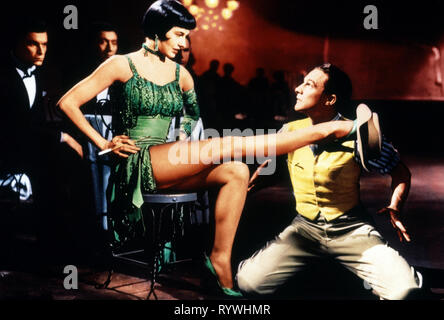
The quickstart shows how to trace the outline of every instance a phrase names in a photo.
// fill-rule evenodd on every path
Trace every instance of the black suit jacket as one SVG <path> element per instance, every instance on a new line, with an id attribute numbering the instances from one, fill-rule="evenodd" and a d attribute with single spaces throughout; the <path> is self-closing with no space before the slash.
<path id="1" fill-rule="evenodd" d="M 32 108 L 30 108 L 28 95 L 23 81 L 17 71 L 15 64 L 11 57 L 4 65 L 0 66 L 0 135 L 1 139 L 0 148 L 0 173 L 22 172 L 31 173 L 40 168 L 46 157 L 60 142 L 60 131 L 52 129 L 48 126 L 46 105 L 44 104 L 42 84 L 40 75 L 38 71 L 35 73 L 36 79 L 36 97 Z"/>

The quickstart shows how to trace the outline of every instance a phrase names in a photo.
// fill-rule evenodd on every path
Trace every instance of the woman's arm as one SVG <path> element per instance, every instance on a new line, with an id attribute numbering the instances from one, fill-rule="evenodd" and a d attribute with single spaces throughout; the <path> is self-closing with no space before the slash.
<path id="1" fill-rule="evenodd" d="M 93 98 L 99 93 L 110 86 L 115 81 L 127 81 L 132 75 L 125 57 L 121 56 L 114 56 L 103 63 L 89 76 L 77 84 L 62 97 L 58 104 L 61 109 L 86 136 L 101 150 L 115 146 L 115 144 L 112 145 L 95 130 L 86 119 L 80 109 L 81 106 Z M 130 151 L 123 148 L 122 151 Z"/>
<path id="2" fill-rule="evenodd" d="M 190 136 L 200 117 L 200 112 L 197 99 L 196 93 L 194 89 L 194 82 L 192 77 L 188 71 L 183 67 L 181 65 L 180 79 L 179 83 L 180 83 L 183 94 L 184 112 L 184 118 L 180 126 L 180 140 L 184 140 Z"/>

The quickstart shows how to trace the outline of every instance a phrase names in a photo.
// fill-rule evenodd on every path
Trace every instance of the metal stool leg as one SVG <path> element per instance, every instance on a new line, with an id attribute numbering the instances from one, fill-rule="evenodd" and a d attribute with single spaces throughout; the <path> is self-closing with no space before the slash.
<path id="1" fill-rule="evenodd" d="M 162 260 L 162 250 L 164 246 L 163 241 L 161 237 L 162 225 L 162 220 L 164 213 L 168 207 L 168 206 L 160 209 L 157 215 L 157 210 L 151 209 L 153 220 L 153 239 L 151 244 L 150 242 L 151 252 L 151 256 L 150 263 L 151 267 L 150 274 L 151 281 L 150 290 L 148 294 L 147 299 L 149 299 L 153 295 L 156 300 L 159 300 L 155 292 L 155 285 L 157 281 L 158 276 L 160 272 L 160 268 L 163 267 Z"/>
<path id="2" fill-rule="evenodd" d="M 96 284 L 95 287 L 97 289 L 107 289 L 109 285 L 111 282 L 113 273 L 114 273 L 113 269 L 111 269 L 108 271 L 108 275 L 107 278 L 104 283 L 100 284 Z"/>
<path id="3" fill-rule="evenodd" d="M 151 267 L 149 276 L 151 281 L 150 288 L 147 298 L 148 299 L 153 295 L 156 301 L 158 298 L 155 292 L 155 286 L 157 279 L 158 267 L 158 249 L 157 247 L 159 230 L 158 229 L 157 222 L 158 216 L 153 208 L 151 208 L 152 218 L 152 240 L 149 244 L 150 248 L 149 252 L 150 256 L 149 260 L 150 262 L 150 267 Z"/>
<path id="4" fill-rule="evenodd" d="M 99 283 L 95 284 L 95 288 L 98 289 L 107 289 L 112 279 L 112 275 L 114 274 L 114 270 L 115 266 L 113 262 L 114 255 L 111 249 L 109 248 L 107 251 L 106 264 L 108 268 L 108 274 L 106 279 L 103 283 Z M 109 249 L 109 253 L 108 251 Z"/>

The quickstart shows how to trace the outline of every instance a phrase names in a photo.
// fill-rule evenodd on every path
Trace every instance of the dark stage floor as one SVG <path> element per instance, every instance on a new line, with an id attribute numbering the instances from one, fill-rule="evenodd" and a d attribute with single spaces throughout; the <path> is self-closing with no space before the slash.
<path id="1" fill-rule="evenodd" d="M 81 250 L 70 252 L 70 246 L 66 246 L 68 252 L 52 254 L 42 253 L 37 249 L 34 230 L 26 222 L 30 212 L 20 212 L 21 216 L 12 216 L 7 212 L 2 212 L 4 218 L 2 241 L 7 253 L 2 253 L 3 261 L 0 261 L 0 299 L 5 300 L 137 300 L 146 298 L 150 285 L 145 268 L 119 263 L 115 264 L 115 272 L 107 289 L 96 289 L 97 284 L 103 283 L 107 276 L 106 263 L 92 249 L 84 257 Z M 412 239 L 412 243 L 400 243 L 388 220 L 384 217 L 375 216 L 377 227 L 389 243 L 395 248 L 414 266 L 422 272 L 425 283 L 433 294 L 430 299 L 444 299 L 444 157 L 430 157 L 410 156 L 403 159 L 411 169 L 413 177 L 409 200 L 405 208 L 404 222 Z M 274 184 L 260 188 L 250 194 L 239 229 L 233 254 L 234 265 L 276 234 L 292 217 L 293 202 L 290 188 L 284 183 Z M 296 283 L 296 289 L 279 297 L 284 299 L 371 300 L 377 299 L 364 286 L 362 282 L 338 266 L 329 263 L 319 266 L 315 266 Z M 191 260 L 173 266 L 162 274 L 156 287 L 156 294 L 160 300 L 212 300 L 220 298 L 204 290 L 201 285 L 202 267 L 198 260 Z M 390 178 L 374 175 L 370 176 L 364 175 L 361 181 L 362 201 L 372 213 L 385 205 L 388 201 L 390 186 Z M 64 288 L 64 280 L 67 275 L 62 272 L 67 263 L 78 267 L 78 290 L 68 290 Z M 78 230 L 78 236 L 82 236 L 82 231 Z M 96 244 L 90 244 L 90 249 Z"/>

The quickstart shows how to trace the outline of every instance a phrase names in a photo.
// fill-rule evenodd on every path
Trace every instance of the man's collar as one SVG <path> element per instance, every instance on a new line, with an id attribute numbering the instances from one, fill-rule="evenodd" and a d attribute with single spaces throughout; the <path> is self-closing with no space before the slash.
<path id="1" fill-rule="evenodd" d="M 343 118 L 341 114 L 338 112 L 336 115 L 331 121 L 337 121 L 341 119 L 342 118 Z"/>
<path id="2" fill-rule="evenodd" d="M 11 57 L 16 69 L 20 70 L 23 74 L 24 75 L 20 74 L 22 77 L 22 78 L 31 77 L 37 68 L 37 66 L 33 65 L 26 64 L 16 57 L 12 51 L 11 53 Z"/>
<path id="3" fill-rule="evenodd" d="M 340 120 L 344 117 L 338 112 L 333 116 L 334 117 L 329 120 L 315 123 L 318 124 L 323 122 L 327 122 Z M 312 123 L 313 124 L 314 124 L 313 121 L 314 120 L 310 118 Z"/>
<path id="4" fill-rule="evenodd" d="M 325 149 L 325 145 L 322 147 L 321 147 L 317 144 L 311 144 L 309 146 L 312 151 L 314 155 L 315 156 L 320 155 Z M 342 119 L 343 117 L 339 112 L 329 121 L 337 121 Z"/>

